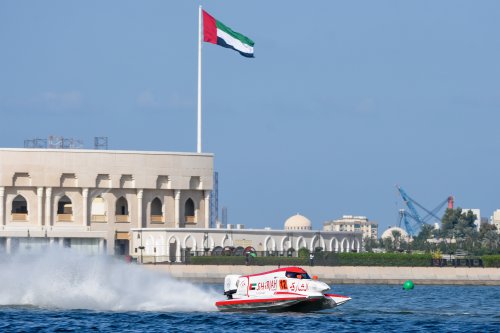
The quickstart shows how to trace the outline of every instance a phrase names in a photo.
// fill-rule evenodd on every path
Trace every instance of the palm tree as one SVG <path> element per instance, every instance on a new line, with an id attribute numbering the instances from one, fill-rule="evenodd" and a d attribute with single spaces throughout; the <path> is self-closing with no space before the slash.
<path id="1" fill-rule="evenodd" d="M 394 243 L 395 249 L 399 249 L 400 244 L 401 232 L 397 230 L 392 230 L 391 234 L 392 234 L 394 241 Z"/>

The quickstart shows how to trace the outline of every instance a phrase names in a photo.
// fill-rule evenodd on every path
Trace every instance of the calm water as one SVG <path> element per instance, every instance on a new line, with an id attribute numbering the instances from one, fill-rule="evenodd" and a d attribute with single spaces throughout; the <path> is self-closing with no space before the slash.
<path id="1" fill-rule="evenodd" d="M 417 286 L 411 291 L 405 291 L 399 286 L 359 285 L 333 285 L 333 292 L 347 295 L 353 298 L 350 302 L 328 312 L 304 314 L 290 313 L 220 313 L 215 310 L 213 302 L 221 297 L 222 285 L 199 285 L 174 280 L 163 274 L 150 271 L 135 265 L 129 265 L 100 257 L 76 257 L 72 254 L 58 252 L 35 257 L 15 258 L 0 262 L 0 332 L 74 332 L 91 331 L 114 332 L 224 332 L 228 331 L 247 332 L 389 332 L 500 332 L 500 287 L 462 286 Z"/>

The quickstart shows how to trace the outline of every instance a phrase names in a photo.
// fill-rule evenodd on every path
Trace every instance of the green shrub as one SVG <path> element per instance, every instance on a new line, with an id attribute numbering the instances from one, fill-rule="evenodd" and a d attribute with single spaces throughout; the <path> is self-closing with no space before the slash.
<path id="1" fill-rule="evenodd" d="M 432 265 L 432 254 L 383 253 L 337 253 L 321 252 L 314 256 L 314 265 L 319 266 L 405 266 L 410 267 L 415 266 L 420 267 Z M 249 258 L 249 265 L 304 266 L 309 266 L 309 255 L 302 257 L 295 257 L 277 256 L 253 257 Z M 194 256 L 189 258 L 189 264 L 200 265 L 245 265 L 245 256 Z M 500 266 L 500 259 L 496 259 L 498 264 Z M 494 265 L 495 261 L 490 261 Z M 500 256 L 489 256 L 492 257 L 500 257 Z"/>
<path id="2" fill-rule="evenodd" d="M 483 262 L 483 266 L 486 267 L 500 267 L 500 255 L 485 255 L 481 257 L 481 258 Z"/>
<path id="3" fill-rule="evenodd" d="M 303 266 L 308 264 L 308 260 L 303 258 L 290 257 L 274 256 L 270 256 L 266 257 L 249 257 L 249 264 L 251 265 L 264 266 L 262 265 L 289 266 Z M 246 264 L 244 256 L 194 256 L 189 259 L 189 264 L 198 265 L 244 265 Z"/>
<path id="4" fill-rule="evenodd" d="M 308 258 L 310 253 L 310 252 L 307 248 L 303 247 L 299 249 L 298 253 L 298 257 L 301 258 Z"/>
<path id="5" fill-rule="evenodd" d="M 338 253 L 338 261 L 337 265 L 342 266 L 409 266 L 407 267 L 416 266 L 430 266 L 432 257 L 430 254 L 417 254 L 395 253 Z"/>

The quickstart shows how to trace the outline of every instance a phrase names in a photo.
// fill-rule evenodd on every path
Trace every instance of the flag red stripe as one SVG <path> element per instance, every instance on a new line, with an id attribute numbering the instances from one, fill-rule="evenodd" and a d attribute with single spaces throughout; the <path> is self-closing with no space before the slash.
<path id="1" fill-rule="evenodd" d="M 217 31 L 216 20 L 209 14 L 206 11 L 202 10 L 203 18 L 203 33 L 204 41 L 210 43 L 217 44 Z"/>

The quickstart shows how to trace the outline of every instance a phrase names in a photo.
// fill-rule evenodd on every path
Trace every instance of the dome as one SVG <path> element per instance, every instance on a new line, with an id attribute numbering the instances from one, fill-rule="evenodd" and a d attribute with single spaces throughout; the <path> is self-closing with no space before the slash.
<path id="1" fill-rule="evenodd" d="M 311 230 L 311 221 L 307 218 L 299 214 L 290 217 L 285 221 L 284 228 L 286 230 Z"/>
<path id="2" fill-rule="evenodd" d="M 402 239 L 408 239 L 409 237 L 407 232 L 403 229 L 399 227 L 391 227 L 384 231 L 384 232 L 381 237 L 382 239 L 389 238 L 393 239 L 394 238 L 392 232 L 393 231 L 398 231 L 400 234 Z"/>

